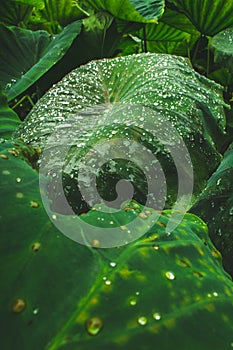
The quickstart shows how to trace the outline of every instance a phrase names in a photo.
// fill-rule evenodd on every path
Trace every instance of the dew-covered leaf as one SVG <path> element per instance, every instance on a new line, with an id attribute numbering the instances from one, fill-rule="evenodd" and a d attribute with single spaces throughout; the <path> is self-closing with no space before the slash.
<path id="1" fill-rule="evenodd" d="M 224 66 L 228 67 L 230 72 L 233 73 L 233 27 L 231 27 L 219 33 L 210 40 L 210 44 L 211 46 L 214 50 L 214 58 L 216 62 L 221 63 L 222 66 Z"/>
<path id="2" fill-rule="evenodd" d="M 233 181 L 232 183 L 233 175 L 233 144 L 232 144 L 215 173 L 211 177 L 208 181 L 207 185 L 203 192 L 198 199 L 191 211 L 192 212 L 198 215 L 206 221 L 208 225 L 211 238 L 216 246 L 221 252 L 223 256 L 223 264 L 226 270 L 233 275 Z"/>
<path id="3" fill-rule="evenodd" d="M 51 36 L 47 31 L 38 31 L 34 32 L 29 30 L 23 29 L 16 27 L 6 27 L 2 25 L 0 27 L 0 44 L 3 49 L 0 54 L 0 82 L 4 88 L 9 101 L 16 97 L 22 93 L 33 84 L 42 76 L 57 62 L 62 58 L 70 46 L 81 30 L 81 22 L 78 21 L 71 24 L 64 29 L 62 33 L 56 36 Z"/>
<path id="4" fill-rule="evenodd" d="M 164 211 L 150 231 L 138 240 L 120 248 L 98 249 L 80 245 L 61 234 L 47 217 L 39 193 L 37 172 L 20 157 L 37 158 L 37 153 L 31 148 L 17 142 L 13 144 L 5 143 L 0 145 L 1 178 L 0 189 L 4 204 L 1 219 L 0 253 L 1 259 L 1 295 L 0 318 L 2 330 L 1 342 L 3 349 L 28 350 L 57 350 L 94 349 L 151 350 L 155 344 L 162 349 L 179 348 L 194 350 L 211 350 L 215 348 L 230 349 L 232 344 L 233 320 L 233 287 L 232 282 L 222 268 L 220 255 L 209 239 L 207 228 L 203 221 L 191 214 L 186 214 L 178 227 L 170 235 L 165 229 L 171 217 L 171 210 Z M 124 210 L 138 216 L 142 225 L 147 225 L 155 210 L 147 208 L 142 208 L 134 202 Z M 93 210 L 82 217 L 87 221 L 97 224 L 98 218 Z M 103 230 L 106 225 L 100 220 Z M 55 212 L 52 220 L 57 221 Z"/>
<path id="5" fill-rule="evenodd" d="M 180 148 L 183 141 L 190 154 L 194 170 L 194 193 L 199 193 L 205 182 L 216 168 L 219 162 L 219 155 L 215 148 L 214 141 L 218 147 L 224 129 L 225 119 L 223 108 L 224 104 L 220 94 L 220 86 L 197 74 L 191 67 L 187 59 L 170 55 L 154 54 L 143 54 L 124 57 L 94 61 L 73 71 L 47 93 L 34 108 L 16 134 L 35 146 L 44 148 L 47 141 L 51 144 L 51 152 L 48 162 L 54 173 L 63 169 L 69 198 L 73 196 L 75 211 L 85 210 L 85 204 L 82 209 L 83 202 L 77 187 L 77 180 L 80 175 L 83 157 L 87 156 L 88 162 L 86 171 L 82 170 L 82 178 L 83 186 L 88 188 L 89 195 L 94 196 L 94 189 L 90 188 L 92 176 L 99 176 L 98 187 L 105 198 L 114 199 L 116 195 L 115 185 L 122 178 L 134 183 L 136 193 L 134 198 L 138 201 L 144 202 L 148 188 L 143 172 L 158 169 L 148 157 L 157 156 L 165 174 L 168 185 L 168 205 L 172 205 L 177 188 L 177 164 L 174 164 L 174 154 L 170 155 L 171 149 L 176 152 L 179 165 L 183 173 L 183 179 L 188 179 L 183 191 L 192 191 L 190 181 L 192 177 L 192 171 L 188 153 Z M 91 151 L 95 144 L 103 144 L 102 154 L 114 159 L 118 159 L 117 163 L 108 163 L 99 174 L 100 165 L 90 163 L 99 158 Z M 72 146 L 64 164 L 60 153 L 62 144 Z M 137 147 L 146 147 L 153 155 L 141 152 L 136 159 Z M 211 139 L 210 131 L 212 126 L 218 130 L 218 138 Z M 117 146 L 120 138 L 125 140 L 125 151 Z M 157 207 L 152 198 L 148 206 Z M 51 191 L 52 196 L 60 195 L 59 191 Z M 53 139 L 56 132 L 60 134 Z M 134 145 L 126 140 L 130 139 Z"/>
<path id="6" fill-rule="evenodd" d="M 0 87 L 0 137 L 6 139 L 10 138 L 13 132 L 19 125 L 21 121 L 20 120 L 17 114 L 8 106 L 7 99 L 7 98 Z"/>
<path id="7" fill-rule="evenodd" d="M 91 8 L 97 11 L 99 10 L 103 10 L 107 11 L 116 17 L 125 20 L 135 22 L 141 22 L 145 23 L 150 22 L 156 22 L 160 18 L 163 13 L 165 5 L 165 0 L 128 0 L 121 2 L 117 0 L 106 1 L 100 0 L 83 0 L 79 3 L 86 5 L 89 8 Z"/>
<path id="8" fill-rule="evenodd" d="M 200 33 L 210 36 L 212 36 L 232 25 L 233 25 L 233 15 L 232 17 L 233 9 L 233 4 L 232 0 L 171 0 L 179 9 L 185 13 Z"/>

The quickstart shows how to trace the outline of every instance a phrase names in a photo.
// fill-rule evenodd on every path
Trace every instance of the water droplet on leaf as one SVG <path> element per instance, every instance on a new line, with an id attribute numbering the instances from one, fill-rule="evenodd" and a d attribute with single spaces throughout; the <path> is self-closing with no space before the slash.
<path id="1" fill-rule="evenodd" d="M 167 279 L 172 280 L 176 279 L 175 278 L 175 276 L 173 272 L 169 271 L 167 271 L 165 275 Z"/>
<path id="2" fill-rule="evenodd" d="M 153 318 L 156 320 L 160 320 L 161 319 L 161 315 L 157 312 L 155 313 L 153 313 Z"/>
<path id="3" fill-rule="evenodd" d="M 140 316 L 137 321 L 138 321 L 138 324 L 143 326 L 147 324 L 147 318 L 144 316 Z"/>

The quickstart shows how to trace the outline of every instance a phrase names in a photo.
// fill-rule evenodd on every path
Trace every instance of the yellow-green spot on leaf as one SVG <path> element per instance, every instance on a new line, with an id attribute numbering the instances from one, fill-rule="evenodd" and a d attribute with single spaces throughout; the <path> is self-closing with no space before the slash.
<path id="1" fill-rule="evenodd" d="M 86 323 L 86 327 L 88 334 L 92 335 L 93 336 L 97 335 L 101 330 L 103 327 L 103 322 L 101 318 L 99 317 L 93 317 L 89 319 L 88 319 Z"/>
<path id="2" fill-rule="evenodd" d="M 8 159 L 10 158 L 5 154 L 0 154 L 0 158 L 3 159 L 7 160 Z"/>
<path id="3" fill-rule="evenodd" d="M 11 149 L 13 150 L 8 150 L 9 153 L 16 157 L 20 156 L 19 155 L 19 152 L 15 149 Z"/>
<path id="4" fill-rule="evenodd" d="M 197 271 L 192 271 L 193 275 L 199 278 L 202 278 L 203 276 L 203 274 Z"/>
<path id="5" fill-rule="evenodd" d="M 33 243 L 31 248 L 33 252 L 38 252 L 41 248 L 41 243 L 40 242 L 37 242 Z"/>
<path id="6" fill-rule="evenodd" d="M 26 307 L 26 303 L 25 300 L 24 300 L 20 298 L 18 299 L 17 299 L 13 302 L 12 306 L 12 310 L 14 313 L 18 313 L 22 312 L 25 308 Z"/>
<path id="7" fill-rule="evenodd" d="M 135 306 L 137 303 L 137 298 L 136 297 L 132 297 L 129 299 L 129 303 L 131 306 Z"/>
<path id="8" fill-rule="evenodd" d="M 33 208 L 38 208 L 40 205 L 38 202 L 34 201 L 30 201 L 30 206 Z"/>

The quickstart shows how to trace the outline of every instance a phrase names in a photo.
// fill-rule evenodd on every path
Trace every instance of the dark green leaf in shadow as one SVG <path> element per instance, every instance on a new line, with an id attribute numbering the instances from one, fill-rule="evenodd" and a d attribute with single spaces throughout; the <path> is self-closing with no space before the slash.
<path id="1" fill-rule="evenodd" d="M 219 167 L 209 180 L 206 187 L 191 210 L 194 213 L 198 215 L 207 222 L 209 229 L 210 236 L 217 248 L 221 251 L 223 258 L 223 264 L 226 270 L 233 276 L 233 181 L 232 183 L 233 175 L 233 153 L 232 144 L 230 149 L 226 153 Z"/>
<path id="2" fill-rule="evenodd" d="M 71 24 L 64 29 L 62 33 L 56 36 L 51 36 L 48 32 L 42 31 L 37 31 L 35 32 L 15 27 L 6 27 L 2 25 L 0 27 L 1 36 L 0 37 L 0 44 L 3 49 L 0 54 L 0 81 L 4 88 L 9 101 L 21 94 L 33 84 L 42 76 L 57 62 L 62 58 L 70 46 L 81 30 L 81 22 L 78 21 Z"/>
<path id="3" fill-rule="evenodd" d="M 229 71 L 233 74 L 233 27 L 231 27 L 217 34 L 217 35 L 210 39 L 210 46 L 213 48 L 214 52 L 214 58 L 216 62 L 221 64 L 223 66 L 228 67 Z"/>
<path id="4" fill-rule="evenodd" d="M 85 296 L 92 286 L 93 280 L 102 267 L 97 265 L 90 250 L 73 242 L 60 233 L 49 219 L 43 207 L 39 190 L 38 173 L 27 163 L 34 163 L 38 157 L 37 151 L 17 141 L 18 142 L 0 144 L 1 179 L 0 183 L 1 191 L 1 197 L 4 201 L 4 211 L 1 218 L 1 242 L 0 246 L 1 254 L 1 294 L 2 298 L 1 309 L 1 327 L 5 323 L 4 333 L 5 337 L 1 339 L 2 348 L 7 349 L 28 350 L 33 348 L 37 350 L 45 349 L 47 342 L 54 336 L 61 325 L 60 321 L 63 317 L 68 318 L 73 309 L 73 301 Z M 26 302 L 26 309 L 21 315 L 17 315 L 17 300 L 23 298 Z M 64 251 L 68 265 L 62 263 Z M 77 285 L 82 288 L 77 294 Z M 85 269 L 81 268 L 85 260 Z M 11 336 L 13 328 L 15 336 Z M 61 300 L 66 300 L 65 304 Z M 21 321 L 18 316 L 22 316 Z M 41 318 L 43 314 L 43 322 Z"/>
<path id="5" fill-rule="evenodd" d="M 95 14 L 91 15 L 87 18 L 83 20 L 83 29 L 81 34 L 79 38 L 80 40 L 78 44 L 82 50 L 82 58 L 86 60 L 86 63 L 92 59 L 107 57 L 112 57 L 117 47 L 117 44 L 120 39 L 121 35 L 117 31 L 116 23 L 113 16 L 108 13 L 104 11 L 100 11 Z"/>
<path id="6" fill-rule="evenodd" d="M 232 25 L 233 25 L 233 15 L 232 17 L 233 9 L 233 4 L 232 0 L 173 0 L 172 2 L 183 12 L 184 12 L 197 29 L 200 32 L 205 35 L 212 36 Z"/>
<path id="7" fill-rule="evenodd" d="M 10 138 L 13 132 L 19 125 L 21 121 L 20 120 L 17 114 L 10 108 L 9 107 L 7 102 L 7 98 L 0 87 L 0 137 L 6 139 Z"/>

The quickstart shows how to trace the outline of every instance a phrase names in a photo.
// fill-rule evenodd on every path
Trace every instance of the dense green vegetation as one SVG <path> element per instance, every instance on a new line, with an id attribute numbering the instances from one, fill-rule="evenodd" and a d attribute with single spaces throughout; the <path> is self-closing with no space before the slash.
<path id="1" fill-rule="evenodd" d="M 152 349 L 229 350 L 233 348 L 233 132 L 233 2 L 229 0 L 79 0 L 0 0 L 0 131 L 1 197 L 3 201 L 1 219 L 1 309 L 2 349 L 7 350 L 52 350 L 101 349 L 148 350 Z M 124 178 L 133 184 L 132 198 L 124 192 L 115 206 L 118 210 L 109 212 L 106 203 L 117 199 L 117 183 Z M 104 241 L 114 227 L 119 236 L 112 244 Z M 98 239 L 90 235 L 85 225 L 97 226 Z M 97 183 L 97 190 L 105 202 L 97 201 L 93 178 Z M 97 173 L 96 169 L 103 154 L 107 160 Z M 61 229 L 63 221 L 69 229 L 64 235 Z M 149 185 L 155 177 L 159 185 L 155 188 Z M 64 208 L 64 193 L 68 206 Z"/>

